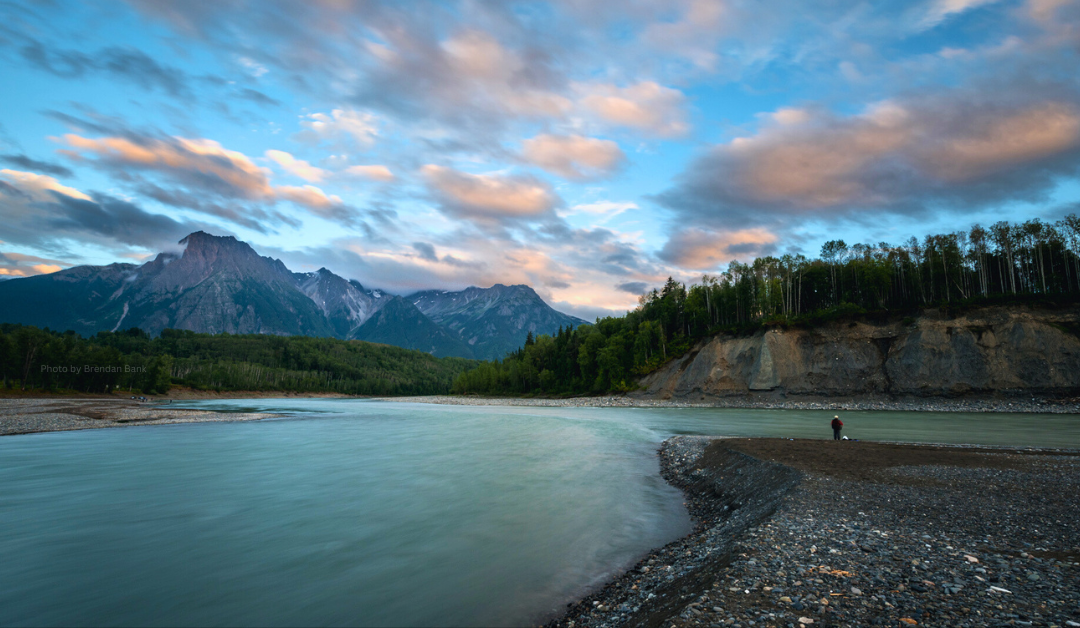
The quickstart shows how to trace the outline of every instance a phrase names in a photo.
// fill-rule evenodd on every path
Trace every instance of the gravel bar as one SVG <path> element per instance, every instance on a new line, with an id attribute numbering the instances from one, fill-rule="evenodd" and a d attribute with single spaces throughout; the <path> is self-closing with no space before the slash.
<path id="1" fill-rule="evenodd" d="M 964 627 L 1019 626 L 1080 627 L 1080 508 L 1080 454 L 1049 450 L 992 450 L 934 446 L 777 439 L 710 439 L 703 437 L 676 437 L 665 442 L 660 451 L 663 477 L 683 490 L 697 526 L 692 534 L 646 556 L 635 567 L 593 594 L 568 606 L 564 615 L 548 625 L 567 628 L 631 626 L 695 627 L 914 626 Z"/>
<path id="2" fill-rule="evenodd" d="M 0 436 L 31 433 L 132 426 L 201 422 L 258 420 L 282 415 L 264 413 L 236 413 L 174 408 L 152 403 L 121 399 L 84 399 L 64 398 L 24 399 L 0 398 Z"/>

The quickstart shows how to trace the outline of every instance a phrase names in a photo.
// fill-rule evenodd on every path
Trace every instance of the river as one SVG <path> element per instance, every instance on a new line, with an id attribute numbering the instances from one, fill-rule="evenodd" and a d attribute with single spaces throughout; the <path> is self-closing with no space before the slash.
<path id="1" fill-rule="evenodd" d="M 260 399 L 184 403 L 206 409 L 289 413 L 287 418 L 255 422 L 179 424 L 0 437 L 0 625 L 357 625 L 406 626 L 526 625 L 547 619 L 583 591 L 633 564 L 641 555 L 691 531 L 679 494 L 659 477 L 655 450 L 662 440 L 676 434 L 831 438 L 831 412 L 775 410 L 481 407 L 316 399 Z M 854 439 L 1080 448 L 1080 416 L 845 411 L 845 434 Z"/>

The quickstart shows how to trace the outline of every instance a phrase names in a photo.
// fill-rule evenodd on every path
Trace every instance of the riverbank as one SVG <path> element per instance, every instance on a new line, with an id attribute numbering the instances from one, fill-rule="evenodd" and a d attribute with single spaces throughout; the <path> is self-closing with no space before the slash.
<path id="1" fill-rule="evenodd" d="M 711 439 L 704 437 L 676 437 L 665 442 L 660 451 L 663 477 L 683 490 L 696 525 L 694 533 L 646 556 L 636 566 L 595 593 L 569 606 L 565 615 L 549 625 L 562 627 L 669 626 L 797 627 L 806 626 L 1080 626 L 1080 532 L 1074 524 L 1080 512 L 1072 496 L 1080 494 L 1080 454 L 1049 450 L 1003 450 L 874 443 L 770 439 Z"/>
<path id="2" fill-rule="evenodd" d="M 55 397 L 51 398 L 0 398 L 0 436 L 31 433 L 121 427 L 136 425 L 155 425 L 199 422 L 260 420 L 281 415 L 266 413 L 232 413 L 173 408 L 163 405 L 132 400 L 99 397 L 81 398 Z"/>
<path id="3" fill-rule="evenodd" d="M 941 398 L 875 399 L 844 398 L 836 399 L 787 399 L 744 397 L 719 397 L 696 400 L 660 399 L 630 395 L 615 395 L 556 399 L 552 398 L 508 398 L 440 395 L 439 396 L 377 397 L 378 401 L 462 405 L 544 407 L 615 407 L 769 409 L 859 411 L 973 412 L 1045 413 L 1060 414 L 1080 414 L 1080 398 L 1059 399 L 1015 399 Z"/>

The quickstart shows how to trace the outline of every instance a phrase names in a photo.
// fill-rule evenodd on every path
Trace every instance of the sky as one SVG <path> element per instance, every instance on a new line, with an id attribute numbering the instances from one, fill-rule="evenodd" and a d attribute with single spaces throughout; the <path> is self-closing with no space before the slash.
<path id="1" fill-rule="evenodd" d="M 234 236 L 301 273 L 325 268 L 391 293 L 526 283 L 557 309 L 589 319 L 633 309 L 641 293 L 671 277 L 689 282 L 764 255 L 817 255 L 826 240 L 890 244 L 1000 221 L 1055 220 L 1080 208 L 1080 0 L 765 1 L 683 0 L 444 2 L 312 0 L 118 1 L 0 2 L 0 275 L 29 276 L 83 264 L 144 263 L 195 230 Z"/>

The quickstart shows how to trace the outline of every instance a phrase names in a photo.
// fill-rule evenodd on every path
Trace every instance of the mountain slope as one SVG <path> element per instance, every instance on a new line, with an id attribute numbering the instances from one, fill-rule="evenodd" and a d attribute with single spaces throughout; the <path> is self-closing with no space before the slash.
<path id="1" fill-rule="evenodd" d="M 100 310 L 138 267 L 132 264 L 112 264 L 104 267 L 80 266 L 50 274 L 9 280 L 0 284 L 0 321 L 45 327 L 60 331 L 71 329 L 85 335 L 104 329 L 112 329 L 119 317 Z"/>
<path id="2" fill-rule="evenodd" d="M 298 288 L 319 307 L 333 329 L 336 337 L 347 339 L 355 338 L 355 331 L 390 300 L 390 296 L 378 291 L 366 291 L 359 282 L 346 280 L 323 267 L 316 272 L 304 274 L 294 273 Z"/>
<path id="3" fill-rule="evenodd" d="M 142 265 L 81 266 L 51 274 L 0 282 L 0 321 L 47 327 L 60 331 L 73 330 L 82 335 L 138 327 L 154 336 L 169 328 L 206 333 L 297 335 L 360 339 L 418 349 L 439 355 L 495 359 L 523 345 L 528 333 L 553 333 L 560 327 L 573 327 L 585 321 L 552 310 L 530 287 L 497 285 L 487 289 L 473 287 L 460 292 L 427 291 L 412 295 L 407 301 L 345 279 L 324 268 L 312 273 L 293 273 L 279 260 L 260 256 L 248 243 L 196 231 L 180 241 L 183 251 L 162 254 Z M 394 308 L 371 322 L 391 302 Z"/>
<path id="4" fill-rule="evenodd" d="M 0 320 L 71 330 L 86 334 L 136 326 L 154 335 L 169 327 L 209 333 L 256 333 L 286 335 L 333 336 L 333 329 L 315 303 L 297 288 L 293 276 L 280 261 L 259 256 L 250 246 L 233 238 L 195 232 L 179 242 L 185 248 L 181 254 L 163 253 L 144 265 L 116 264 L 104 267 L 82 266 L 47 275 L 6 282 L 0 288 Z"/>
<path id="5" fill-rule="evenodd" d="M 441 358 L 449 356 L 471 358 L 472 352 L 467 344 L 422 314 L 413 304 L 401 297 L 395 295 L 383 307 L 353 333 L 355 339 L 419 350 Z"/>
<path id="6" fill-rule="evenodd" d="M 535 335 L 556 333 L 559 327 L 575 327 L 587 321 L 554 310 L 536 294 L 531 287 L 524 285 L 508 286 L 497 284 L 487 289 L 472 287 L 457 293 L 431 290 L 412 294 L 408 298 L 422 313 L 436 323 L 445 327 L 470 346 L 477 359 L 500 359 L 508 352 L 523 346 L 530 331 Z"/>

